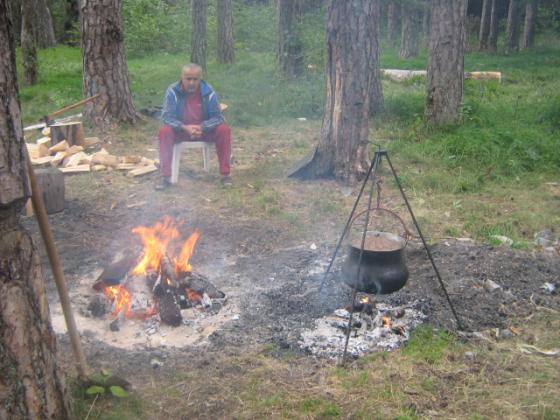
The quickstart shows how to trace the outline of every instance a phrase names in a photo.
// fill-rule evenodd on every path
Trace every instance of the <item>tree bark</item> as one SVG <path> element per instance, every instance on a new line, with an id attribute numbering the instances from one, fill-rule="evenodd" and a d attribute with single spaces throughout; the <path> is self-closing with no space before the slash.
<path id="1" fill-rule="evenodd" d="M 419 51 L 420 37 L 422 18 L 421 7 L 415 3 L 411 3 L 402 8 L 402 25 L 401 48 L 399 54 L 401 58 L 412 58 L 417 56 Z"/>
<path id="2" fill-rule="evenodd" d="M 373 52 L 375 56 L 375 69 L 372 74 L 372 79 L 370 93 L 370 98 L 369 115 L 375 115 L 381 113 L 384 108 L 384 100 L 380 74 L 379 69 L 379 47 L 380 29 L 381 7 L 381 0 L 373 0 L 373 6 L 374 4 L 372 23 L 374 27 L 373 30 L 374 35 L 373 44 Z"/>
<path id="3" fill-rule="evenodd" d="M 509 0 L 508 16 L 506 34 L 507 34 L 505 50 L 505 54 L 509 54 L 513 52 L 518 51 L 519 47 L 519 25 L 520 27 L 519 4 L 520 6 L 519 0 Z"/>
<path id="4" fill-rule="evenodd" d="M 85 114 L 96 126 L 102 127 L 113 122 L 120 122 L 135 123 L 138 117 L 132 102 L 126 57 L 123 39 L 122 18 L 122 0 L 83 0 L 82 37 L 83 83 L 84 96 L 88 97 L 100 93 L 100 97 L 86 105 Z"/>
<path id="5" fill-rule="evenodd" d="M 21 37 L 21 23 L 22 19 L 21 12 L 21 0 L 9 0 L 7 3 L 8 16 L 10 17 L 11 24 L 15 45 L 19 45 Z"/>
<path id="6" fill-rule="evenodd" d="M 430 16 L 430 1 L 432 0 L 425 0 L 426 3 L 423 8 L 422 13 L 422 34 L 423 44 L 427 49 L 429 45 Z"/>
<path id="7" fill-rule="evenodd" d="M 278 0 L 277 6 L 278 12 L 278 35 L 277 56 L 280 70 L 283 75 L 287 77 L 298 77 L 303 71 L 303 61 L 302 44 L 299 33 L 298 22 L 301 16 L 301 0 Z"/>
<path id="8" fill-rule="evenodd" d="M 52 17 L 46 0 L 33 0 L 35 4 L 35 14 L 34 12 L 35 19 L 35 37 L 36 45 L 40 48 L 47 48 L 55 46 L 56 42 Z"/>
<path id="9" fill-rule="evenodd" d="M 39 257 L 29 234 L 22 229 L 19 223 L 20 213 L 30 195 L 30 191 L 25 162 L 25 143 L 23 137 L 16 76 L 14 44 L 7 12 L 6 0 L 0 0 L 0 95 L 2 99 L 0 107 L 0 239 L 0 331 L 0 419 L 66 419 L 72 417 L 63 378 L 56 363 L 56 339 L 50 323 L 48 304 L 41 273 Z"/>
<path id="10" fill-rule="evenodd" d="M 480 22 L 479 37 L 479 50 L 484 51 L 488 50 L 488 38 L 490 31 L 490 26 L 492 6 L 492 0 L 483 0 L 481 18 Z"/>
<path id="11" fill-rule="evenodd" d="M 36 24 L 35 15 L 34 4 L 33 0 L 22 0 L 22 22 L 21 45 L 22 51 L 23 71 L 25 83 L 29 85 L 33 85 L 37 83 L 38 69 L 38 64 L 35 37 L 35 33 L 36 29 L 34 25 Z"/>
<path id="12" fill-rule="evenodd" d="M 491 0 L 490 24 L 487 45 L 487 51 L 496 53 L 497 49 L 497 43 L 499 27 L 498 4 L 498 0 Z"/>
<path id="13" fill-rule="evenodd" d="M 538 0 L 529 0 L 526 6 L 525 11 L 524 30 L 523 34 L 522 47 L 524 49 L 528 49 L 533 47 L 534 41 L 535 24 L 536 18 Z"/>
<path id="14" fill-rule="evenodd" d="M 191 50 L 191 62 L 198 64 L 206 71 L 207 63 L 206 64 L 207 54 L 207 24 L 208 0 L 192 0 L 192 27 Z"/>
<path id="15" fill-rule="evenodd" d="M 218 61 L 221 63 L 230 64 L 234 62 L 234 48 L 233 25 L 233 19 L 232 0 L 218 0 L 217 6 L 218 24 L 218 44 L 217 48 L 218 54 Z"/>
<path id="16" fill-rule="evenodd" d="M 319 144 L 310 163 L 295 175 L 307 178 L 334 177 L 351 185 L 368 170 L 368 123 L 369 99 L 373 75 L 376 70 L 374 46 L 374 10 L 373 2 L 369 0 L 330 0 L 327 9 L 327 44 L 326 81 L 327 89 L 323 120 Z"/>
<path id="17" fill-rule="evenodd" d="M 439 124 L 457 122 L 459 115 L 459 111 L 463 96 L 464 64 L 465 39 L 466 35 L 465 31 L 467 0 L 455 0 L 451 2 L 447 0 L 432 0 L 431 15 L 431 26 L 428 65 L 427 72 L 427 89 L 426 118 L 429 123 Z"/>
<path id="18" fill-rule="evenodd" d="M 394 45 L 396 42 L 400 33 L 399 28 L 399 22 L 401 14 L 401 10 L 400 3 L 395 0 L 389 2 L 387 12 L 387 38 L 390 44 Z"/>

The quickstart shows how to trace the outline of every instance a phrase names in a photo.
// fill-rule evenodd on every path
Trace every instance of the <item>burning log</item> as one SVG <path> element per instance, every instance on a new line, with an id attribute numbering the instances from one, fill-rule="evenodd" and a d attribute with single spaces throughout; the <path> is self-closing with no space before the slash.
<path id="1" fill-rule="evenodd" d="M 214 286 L 206 277 L 200 274 L 190 271 L 192 272 L 183 272 L 179 274 L 177 280 L 179 285 L 184 288 L 189 289 L 201 296 L 201 298 L 205 292 L 210 299 L 220 299 L 225 297 L 225 294 Z"/>
<path id="2" fill-rule="evenodd" d="M 177 300 L 177 297 L 173 290 L 167 289 L 159 298 L 159 308 L 161 321 L 169 325 L 174 326 L 179 326 L 182 321 L 182 317 L 180 311 L 180 307 Z"/>

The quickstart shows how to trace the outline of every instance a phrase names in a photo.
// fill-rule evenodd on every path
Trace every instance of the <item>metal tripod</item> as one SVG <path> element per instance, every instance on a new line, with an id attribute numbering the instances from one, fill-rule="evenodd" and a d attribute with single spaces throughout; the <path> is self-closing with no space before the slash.
<path id="1" fill-rule="evenodd" d="M 345 363 L 352 324 L 356 303 L 357 289 L 361 272 L 361 268 L 364 248 L 372 206 L 372 200 L 377 182 L 377 173 L 383 157 L 387 160 L 395 181 L 412 219 L 413 223 L 426 251 L 439 283 L 455 319 L 459 330 L 463 330 L 463 326 L 456 312 L 424 237 L 399 179 L 390 159 L 387 151 L 382 150 L 378 147 L 349 216 L 343 231 L 339 239 L 327 269 L 325 273 L 319 289 L 319 294 L 322 290 L 333 265 L 335 259 L 341 247 L 344 238 L 347 234 L 353 221 L 353 218 L 368 181 L 371 181 L 371 187 L 369 192 L 364 228 L 362 234 L 360 251 L 357 270 L 356 281 L 353 288 L 351 310 L 346 331 L 345 344 L 341 363 Z"/>

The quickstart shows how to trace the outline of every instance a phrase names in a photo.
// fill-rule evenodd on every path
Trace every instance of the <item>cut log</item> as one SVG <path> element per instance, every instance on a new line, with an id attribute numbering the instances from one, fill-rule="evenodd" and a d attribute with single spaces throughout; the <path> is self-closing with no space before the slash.
<path id="1" fill-rule="evenodd" d="M 92 170 L 97 172 L 98 171 L 106 170 L 108 168 L 105 165 L 97 164 L 91 167 Z"/>
<path id="2" fill-rule="evenodd" d="M 132 155 L 130 156 L 124 156 L 120 159 L 122 164 L 138 164 L 141 162 L 142 158 L 141 156 L 136 156 Z"/>
<path id="3" fill-rule="evenodd" d="M 37 144 L 46 146 L 47 148 L 51 147 L 51 138 L 47 136 L 40 138 L 36 141 Z"/>
<path id="4" fill-rule="evenodd" d="M 55 144 L 48 149 L 49 153 L 51 153 L 51 154 L 67 150 L 69 147 L 68 143 L 66 141 L 62 141 Z"/>
<path id="5" fill-rule="evenodd" d="M 48 155 L 49 154 L 49 150 L 47 146 L 43 144 L 27 143 L 26 144 L 27 150 L 29 155 L 31 159 L 35 159 L 43 157 Z"/>
<path id="6" fill-rule="evenodd" d="M 114 156 L 106 153 L 98 152 L 94 153 L 91 157 L 91 162 L 95 164 L 101 164 L 106 166 L 115 167 L 119 164 L 118 156 Z"/>
<path id="7" fill-rule="evenodd" d="M 64 210 L 64 203 L 65 189 L 64 178 L 61 172 L 55 168 L 46 168 L 44 169 L 37 169 L 34 171 L 41 190 L 46 209 L 48 214 L 56 213 Z"/>
<path id="8" fill-rule="evenodd" d="M 52 157 L 51 164 L 53 166 L 58 166 L 64 159 L 67 155 L 66 151 L 59 151 L 61 152 L 57 152 L 53 158 Z"/>
<path id="9" fill-rule="evenodd" d="M 182 321 L 182 317 L 180 311 L 180 307 L 175 294 L 173 290 L 167 290 L 159 297 L 159 314 L 162 322 L 172 326 L 179 326 Z"/>
<path id="10" fill-rule="evenodd" d="M 146 166 L 155 165 L 156 161 L 155 160 L 144 157 L 142 157 L 140 163 L 141 164 Z"/>
<path id="11" fill-rule="evenodd" d="M 465 78 L 467 79 L 482 80 L 496 80 L 500 82 L 501 82 L 501 76 L 502 78 L 501 72 L 482 71 L 479 71 L 475 72 L 465 72 Z"/>
<path id="12" fill-rule="evenodd" d="M 78 152 L 78 153 L 68 156 L 64 159 L 63 163 L 63 167 L 67 168 L 68 167 L 75 167 L 82 164 L 89 164 L 91 160 L 90 156 L 83 152 Z"/>
<path id="13" fill-rule="evenodd" d="M 79 173 L 84 172 L 90 172 L 91 170 L 90 165 L 88 164 L 83 164 L 85 165 L 80 165 L 72 167 L 64 168 L 60 168 L 59 171 L 65 174 Z"/>
<path id="14" fill-rule="evenodd" d="M 158 170 L 157 166 L 151 165 L 147 165 L 149 166 L 143 166 L 132 170 L 127 173 L 127 176 L 132 177 L 134 177 L 144 175 Z"/>
<path id="15" fill-rule="evenodd" d="M 83 151 L 83 146 L 73 145 L 65 151 L 67 154 L 67 156 L 69 156 Z"/>
<path id="16" fill-rule="evenodd" d="M 66 140 L 69 145 L 77 145 L 84 146 L 84 134 L 83 127 L 81 122 L 69 122 L 67 123 L 60 123 L 54 124 L 50 126 L 51 132 L 51 137 L 53 144 Z"/>

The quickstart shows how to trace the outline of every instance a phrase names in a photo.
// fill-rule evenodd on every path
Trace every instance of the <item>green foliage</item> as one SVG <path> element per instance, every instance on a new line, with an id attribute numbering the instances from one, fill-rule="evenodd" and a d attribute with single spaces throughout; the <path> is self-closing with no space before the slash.
<path id="1" fill-rule="evenodd" d="M 140 0 L 124 0 L 123 7 L 123 25 L 125 33 L 125 44 L 127 52 L 130 57 L 137 56 L 146 56 L 156 52 L 181 53 L 185 54 L 190 41 L 190 11 L 182 1 L 172 5 L 164 1 Z"/>

